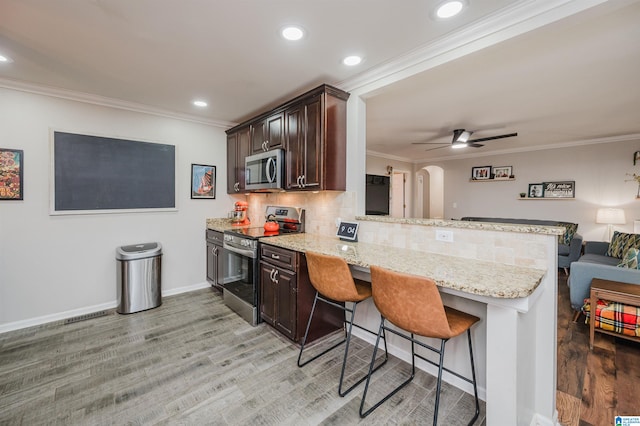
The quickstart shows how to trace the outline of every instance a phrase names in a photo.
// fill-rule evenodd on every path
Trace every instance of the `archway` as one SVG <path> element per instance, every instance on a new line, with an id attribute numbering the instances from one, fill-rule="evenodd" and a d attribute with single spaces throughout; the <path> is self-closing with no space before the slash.
<path id="1" fill-rule="evenodd" d="M 416 212 L 419 216 L 424 218 L 439 219 L 444 218 L 444 170 L 438 166 L 427 166 L 420 169 L 416 174 L 417 195 L 416 200 L 417 201 Z"/>

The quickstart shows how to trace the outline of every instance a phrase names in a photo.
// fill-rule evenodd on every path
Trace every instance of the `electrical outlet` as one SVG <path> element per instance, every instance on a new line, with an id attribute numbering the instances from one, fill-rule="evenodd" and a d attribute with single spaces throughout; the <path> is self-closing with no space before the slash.
<path id="1" fill-rule="evenodd" d="M 438 241 L 453 242 L 453 233 L 452 231 L 444 230 L 436 230 L 436 240 Z"/>

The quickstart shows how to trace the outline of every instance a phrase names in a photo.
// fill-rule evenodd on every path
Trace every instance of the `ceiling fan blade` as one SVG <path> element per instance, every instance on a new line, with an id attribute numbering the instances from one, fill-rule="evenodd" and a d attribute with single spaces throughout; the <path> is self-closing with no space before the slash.
<path id="1" fill-rule="evenodd" d="M 468 143 L 467 146 L 477 148 L 485 146 L 483 145 L 485 144 L 472 143 Z"/>
<path id="2" fill-rule="evenodd" d="M 448 146 L 450 146 L 450 144 L 447 145 L 438 147 L 427 149 L 424 151 L 427 152 L 433 150 L 444 148 Z"/>
<path id="3" fill-rule="evenodd" d="M 448 142 L 440 142 L 442 143 L 434 142 L 414 142 L 411 144 L 422 145 L 426 144 L 430 144 L 445 145 L 450 143 Z"/>
<path id="4" fill-rule="evenodd" d="M 517 136 L 519 134 L 517 133 L 508 133 L 510 134 L 506 134 L 493 136 L 471 140 L 468 141 L 468 143 L 473 143 L 487 141 L 498 139 L 513 137 Z"/>

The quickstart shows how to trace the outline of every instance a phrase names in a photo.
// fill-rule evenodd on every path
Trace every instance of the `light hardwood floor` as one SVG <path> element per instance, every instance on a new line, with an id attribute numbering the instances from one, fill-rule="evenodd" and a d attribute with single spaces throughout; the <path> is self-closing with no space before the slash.
<path id="1" fill-rule="evenodd" d="M 250 326 L 224 305 L 219 294 L 209 288 L 163 299 L 162 307 L 130 315 L 111 313 L 107 316 L 65 325 L 58 323 L 0 334 L 0 425 L 78 424 L 85 425 L 118 424 L 309 425 L 324 424 L 431 424 L 436 378 L 419 371 L 413 382 L 363 421 L 357 416 L 363 384 L 343 399 L 336 394 L 342 353 L 339 349 L 301 369 L 296 366 L 297 347 L 264 324 L 257 327 Z M 473 415 L 473 397 L 451 386 L 443 385 L 439 419 L 442 425 L 465 425 Z M 401 381 L 401 374 L 410 370 L 407 364 L 393 358 L 377 375 L 372 385 L 378 392 Z M 372 347 L 357 338 L 354 344 L 354 366 L 349 371 L 351 381 L 366 372 Z M 476 425 L 484 424 L 484 403 L 481 415 Z"/>
<path id="2" fill-rule="evenodd" d="M 589 352 L 589 327 L 584 321 L 584 315 L 575 324 L 572 320 L 573 313 L 570 307 L 567 277 L 559 271 L 558 284 L 558 344 L 557 405 L 560 423 L 567 426 L 609 426 L 614 424 L 614 415 L 640 416 L 640 344 L 598 333 L 594 340 L 594 350 Z"/>

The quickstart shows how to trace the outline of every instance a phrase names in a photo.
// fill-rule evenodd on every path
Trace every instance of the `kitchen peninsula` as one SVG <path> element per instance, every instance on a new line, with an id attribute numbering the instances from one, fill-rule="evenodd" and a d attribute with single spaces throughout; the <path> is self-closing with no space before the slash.
<path id="1" fill-rule="evenodd" d="M 343 242 L 336 237 L 303 234 L 268 238 L 263 243 L 299 252 L 312 251 L 343 257 L 351 266 L 354 276 L 368 280 L 368 266 L 376 265 L 402 272 L 432 277 L 439 286 L 445 304 L 480 317 L 482 321 L 472 330 L 480 397 L 486 401 L 487 424 L 502 425 L 557 424 L 555 403 L 556 383 L 557 236 L 563 232 L 560 228 L 420 219 L 398 219 L 363 216 L 355 218 L 360 222 L 359 243 Z M 451 341 L 451 357 L 444 360 L 447 366 L 464 374 L 469 370 L 465 343 Z M 379 323 L 379 314 L 370 299 L 359 308 L 356 322 L 375 331 Z M 388 341 L 390 352 L 410 363 L 409 347 L 392 337 Z M 445 374 L 444 379 L 470 393 L 472 387 L 454 376 Z M 438 241 L 435 237 L 436 230 L 451 230 L 453 242 Z M 436 376 L 436 369 L 427 363 L 416 363 L 420 368 Z M 374 338 L 363 332 L 354 331 L 355 335 L 374 345 Z"/>

